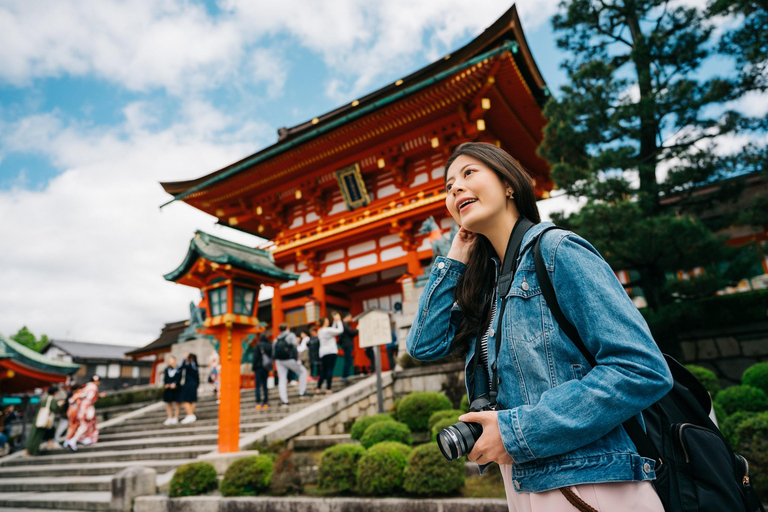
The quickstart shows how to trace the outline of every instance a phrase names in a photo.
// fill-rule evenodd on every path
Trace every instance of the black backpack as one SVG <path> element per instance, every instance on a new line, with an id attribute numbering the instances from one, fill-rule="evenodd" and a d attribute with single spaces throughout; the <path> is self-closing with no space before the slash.
<path id="1" fill-rule="evenodd" d="M 292 344 L 287 342 L 287 336 L 280 335 L 275 342 L 274 347 L 274 359 L 279 360 L 285 360 L 296 359 L 298 355 L 296 346 Z"/>
<path id="2" fill-rule="evenodd" d="M 673 389 L 660 400 L 642 412 L 646 428 L 645 432 L 635 417 L 622 424 L 641 456 L 655 460 L 657 477 L 653 484 L 667 512 L 765 512 L 750 483 L 748 462 L 741 456 L 734 453 L 717 427 L 709 417 L 711 398 L 702 384 L 676 360 L 664 354 L 674 379 Z M 549 227 L 538 235 L 533 249 L 537 277 L 545 300 L 560 327 L 594 368 L 597 364 L 593 356 L 586 348 L 576 329 L 565 317 L 560 308 L 539 247 L 540 238 L 547 230 L 563 228 Z"/>

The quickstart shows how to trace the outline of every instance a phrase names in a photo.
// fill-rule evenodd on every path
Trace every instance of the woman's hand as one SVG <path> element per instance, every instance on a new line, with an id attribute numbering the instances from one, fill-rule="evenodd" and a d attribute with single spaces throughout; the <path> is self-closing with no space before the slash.
<path id="1" fill-rule="evenodd" d="M 501 464 L 512 464 L 514 459 L 506 452 L 498 426 L 497 411 L 483 411 L 481 412 L 470 412 L 459 417 L 459 420 L 464 422 L 479 423 L 483 426 L 483 433 L 476 442 L 472 450 L 468 456 L 468 460 L 482 465 L 494 462 Z"/>
<path id="2" fill-rule="evenodd" d="M 449 258 L 467 264 L 472 248 L 477 241 L 477 234 L 468 231 L 462 227 L 453 238 L 452 244 L 447 256 Z"/>

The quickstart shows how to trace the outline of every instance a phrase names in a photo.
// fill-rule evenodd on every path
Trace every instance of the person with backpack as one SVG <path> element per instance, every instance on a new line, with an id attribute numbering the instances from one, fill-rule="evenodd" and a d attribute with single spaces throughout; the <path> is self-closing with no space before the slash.
<path id="1" fill-rule="evenodd" d="M 266 335 L 262 334 L 259 341 L 254 349 L 253 368 L 255 379 L 255 396 L 256 404 L 254 408 L 256 410 L 269 408 L 268 399 L 269 401 L 267 384 L 269 372 L 273 371 L 272 344 Z"/>
<path id="2" fill-rule="evenodd" d="M 309 363 L 311 375 L 316 379 L 319 377 L 320 369 L 320 359 L 319 352 L 320 342 L 318 336 L 318 329 L 314 326 L 309 329 L 310 338 L 308 342 Z"/>
<path id="3" fill-rule="evenodd" d="M 349 377 L 353 372 L 353 361 L 354 339 L 358 334 L 359 330 L 351 328 L 352 314 L 347 314 L 342 321 L 343 332 L 338 337 L 338 344 L 342 351 L 344 359 L 343 361 L 342 382 L 346 383 Z"/>
<path id="4" fill-rule="evenodd" d="M 299 395 L 304 396 L 306 391 L 307 371 L 298 360 L 298 344 L 295 334 L 288 329 L 287 324 L 283 323 L 279 325 L 280 332 L 274 342 L 272 356 L 277 368 L 278 378 L 278 386 L 279 396 L 283 405 L 289 405 L 287 389 L 288 372 L 292 371 L 298 374 L 299 378 Z"/>
<path id="5" fill-rule="evenodd" d="M 673 385 L 672 375 L 643 318 L 608 264 L 588 242 L 570 231 L 548 230 L 539 241 L 547 273 L 565 317 L 573 324 L 598 363 L 592 366 L 556 320 L 543 296 L 534 261 L 533 247 L 538 235 L 554 225 L 540 221 L 532 179 L 517 161 L 493 144 L 467 143 L 458 146 L 446 164 L 446 208 L 460 228 L 446 257 L 437 257 L 419 302 L 417 314 L 407 338 L 407 352 L 417 360 L 434 360 L 458 353 L 466 358 L 465 380 L 472 411 L 459 418 L 461 422 L 479 424 L 482 428 L 467 457 L 482 466 L 495 462 L 500 465 L 510 511 L 631 510 L 635 512 L 663 512 L 663 506 L 651 483 L 656 477 L 654 459 L 642 457 L 622 425 L 668 393 Z"/>

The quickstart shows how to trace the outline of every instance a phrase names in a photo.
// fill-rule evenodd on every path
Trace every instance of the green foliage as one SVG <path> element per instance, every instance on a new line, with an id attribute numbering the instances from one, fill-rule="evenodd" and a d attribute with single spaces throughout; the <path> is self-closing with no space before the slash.
<path id="1" fill-rule="evenodd" d="M 742 384 L 754 387 L 760 389 L 768 395 L 768 362 L 762 362 L 753 365 L 746 370 L 742 376 Z"/>
<path id="2" fill-rule="evenodd" d="M 412 431 L 428 431 L 428 419 L 435 411 L 452 409 L 453 407 L 449 399 L 445 396 L 436 392 L 421 391 L 408 394 L 400 401 L 397 413 L 399 421 L 405 422 Z"/>
<path id="3" fill-rule="evenodd" d="M 308 473 L 308 468 L 314 466 L 314 461 L 310 455 L 286 450 L 277 457 L 274 462 L 274 466 L 270 482 L 270 490 L 273 495 L 301 494 L 304 489 L 304 474 Z"/>
<path id="4" fill-rule="evenodd" d="M 408 445 L 412 444 L 411 432 L 407 425 L 403 423 L 394 421 L 380 421 L 372 424 L 366 429 L 360 440 L 361 444 L 366 448 L 370 448 L 376 444 L 386 441 L 392 441 L 402 443 Z"/>
<path id="5" fill-rule="evenodd" d="M 382 496 L 396 493 L 401 490 L 408 456 L 412 449 L 404 444 L 396 442 L 381 442 L 369 448 L 361 458 L 358 464 L 358 488 L 361 493 L 367 495 L 377 495 Z"/>
<path id="6" fill-rule="evenodd" d="M 446 428 L 455 424 L 458 420 L 458 418 L 443 418 L 438 421 L 431 427 L 432 439 L 434 441 L 436 441 L 438 433 Z"/>
<path id="7" fill-rule="evenodd" d="M 749 461 L 751 482 L 758 496 L 764 500 L 768 497 L 768 412 L 763 412 L 743 421 L 736 429 L 736 451 Z"/>
<path id="8" fill-rule="evenodd" d="M 173 498 L 177 497 L 201 495 L 217 489 L 218 486 L 217 473 L 213 465 L 207 462 L 195 462 L 182 465 L 177 468 L 173 475 L 169 485 L 169 497 Z"/>
<path id="9" fill-rule="evenodd" d="M 36 352 L 40 352 L 49 342 L 47 335 L 43 334 L 40 339 L 37 339 L 33 333 L 24 325 L 16 334 L 9 336 L 12 340 L 33 350 Z"/>
<path id="10" fill-rule="evenodd" d="M 712 397 L 714 399 L 720 390 L 720 384 L 714 372 L 706 368 L 695 365 L 685 365 L 685 368 L 693 374 L 704 386 Z"/>
<path id="11" fill-rule="evenodd" d="M 359 460 L 366 451 L 361 445 L 347 444 L 339 444 L 331 447 L 325 450 L 322 455 L 319 463 L 318 482 L 320 489 L 334 493 L 346 493 L 355 489 L 357 481 L 357 465 Z"/>
<path id="12" fill-rule="evenodd" d="M 431 432 L 435 424 L 442 421 L 446 419 L 452 419 L 454 423 L 458 421 L 458 417 L 464 414 L 464 411 L 456 409 L 445 410 L 437 411 L 430 416 L 428 422 L 428 428 Z"/>
<path id="13" fill-rule="evenodd" d="M 350 431 L 350 437 L 354 440 L 360 440 L 366 429 L 374 423 L 381 421 L 395 421 L 390 414 L 377 414 L 375 415 L 362 417 L 356 420 Z"/>
<path id="14" fill-rule="evenodd" d="M 751 386 L 741 385 L 727 388 L 721 391 L 716 398 L 716 402 L 720 404 L 728 415 L 733 414 L 738 411 L 746 411 L 761 412 L 768 409 L 768 396 L 761 390 Z"/>
<path id="15" fill-rule="evenodd" d="M 749 411 L 737 411 L 720 422 L 719 425 L 721 432 L 731 447 L 735 450 L 737 443 L 736 433 L 737 429 L 745 420 L 755 416 L 759 413 L 755 412 Z"/>
<path id="16" fill-rule="evenodd" d="M 464 413 L 470 412 L 469 411 L 469 405 L 470 407 L 468 395 L 467 397 L 466 393 L 462 398 L 460 402 L 460 406 L 459 409 Z"/>
<path id="17" fill-rule="evenodd" d="M 266 455 L 260 455 L 256 456 L 251 456 L 236 460 L 228 467 L 221 483 L 221 491 L 222 495 L 227 497 L 236 496 L 253 496 L 261 494 L 269 488 L 270 480 L 273 470 L 273 459 Z"/>
<path id="18" fill-rule="evenodd" d="M 447 461 L 441 453 L 436 443 L 427 443 L 414 448 L 408 459 L 403 486 L 408 493 L 419 496 L 434 496 L 457 495 L 464 485 L 466 474 L 463 460 Z"/>

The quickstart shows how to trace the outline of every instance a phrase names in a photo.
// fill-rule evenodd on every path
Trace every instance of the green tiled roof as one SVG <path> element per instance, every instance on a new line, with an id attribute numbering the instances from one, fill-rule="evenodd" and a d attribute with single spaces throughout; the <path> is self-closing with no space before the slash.
<path id="1" fill-rule="evenodd" d="M 165 279 L 174 282 L 181 278 L 192 266 L 197 260 L 199 256 L 224 266 L 228 264 L 233 267 L 280 280 L 289 281 L 298 279 L 298 274 L 287 272 L 277 266 L 272 255 L 269 251 L 249 247 L 216 237 L 198 230 L 192 240 L 187 254 L 181 265 L 175 270 L 165 275 Z"/>
<path id="2" fill-rule="evenodd" d="M 69 375 L 75 372 L 80 368 L 80 364 L 74 364 L 50 359 L 29 348 L 1 335 L 0 336 L 0 360 L 5 359 L 11 359 L 24 366 L 46 372 L 61 375 Z"/>

